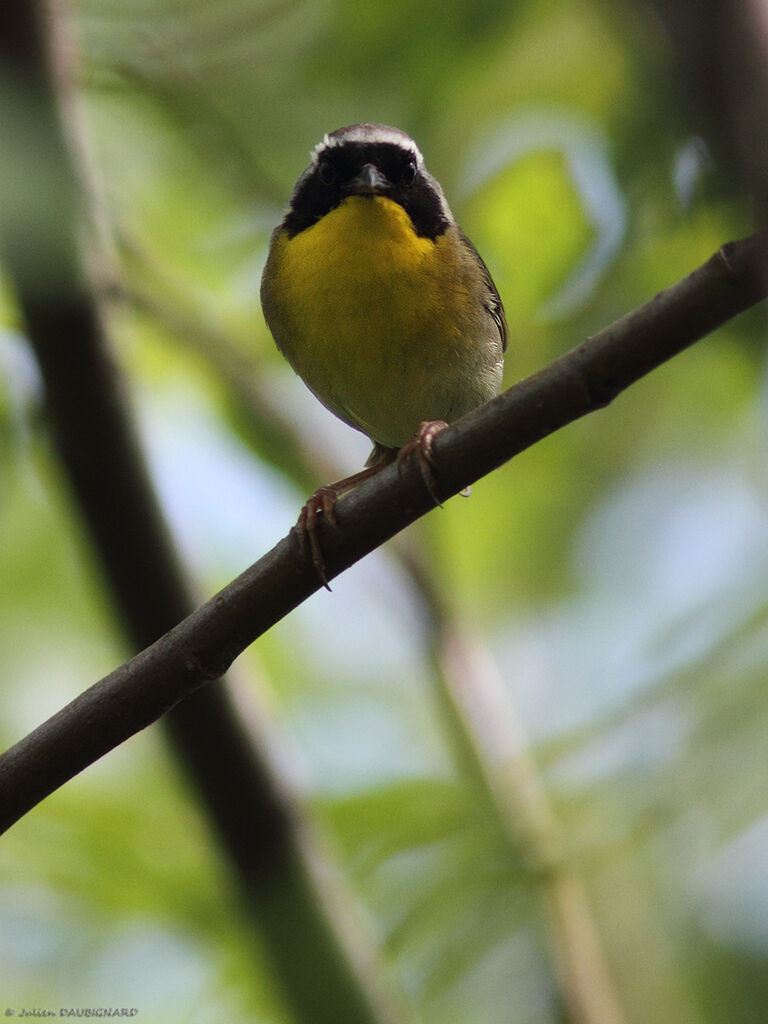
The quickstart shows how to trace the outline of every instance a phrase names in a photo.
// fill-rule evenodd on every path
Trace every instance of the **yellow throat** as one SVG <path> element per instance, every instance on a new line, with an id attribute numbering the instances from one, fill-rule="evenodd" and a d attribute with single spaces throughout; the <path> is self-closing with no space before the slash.
<path id="1" fill-rule="evenodd" d="M 267 270 L 272 295 L 281 297 L 270 311 L 271 325 L 279 346 L 297 372 L 321 401 L 341 418 L 383 444 L 397 448 L 406 443 L 422 419 L 445 418 L 445 392 L 460 370 L 467 340 L 465 329 L 471 307 L 456 229 L 450 228 L 435 240 L 418 236 L 405 209 L 389 198 L 352 196 L 295 237 L 281 236 L 274 243 L 272 263 Z"/>

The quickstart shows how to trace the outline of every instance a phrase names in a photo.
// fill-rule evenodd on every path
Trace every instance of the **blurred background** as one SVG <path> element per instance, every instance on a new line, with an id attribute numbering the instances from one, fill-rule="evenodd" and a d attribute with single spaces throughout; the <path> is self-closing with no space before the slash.
<path id="1" fill-rule="evenodd" d="M 336 886 L 329 917 L 352 924 L 353 945 L 370 951 L 365 984 L 384 985 L 399 1009 L 388 1019 L 436 1024 L 697 1024 L 763 1021 L 768 989 L 768 698 L 768 547 L 764 309 L 746 313 L 634 386 L 610 407 L 555 434 L 429 516 L 314 596 L 242 655 L 230 686 L 244 720 L 255 710 L 270 766 L 317 846 L 311 861 Z M 197 599 L 206 598 L 286 535 L 311 490 L 362 465 L 369 444 L 322 409 L 277 353 L 259 311 L 258 288 L 269 236 L 311 149 L 328 129 L 368 119 L 409 131 L 492 272 L 508 312 L 507 385 L 526 376 L 692 270 L 724 243 L 754 230 L 759 113 L 734 114 L 734 95 L 758 95 L 760 33 L 728 36 L 733 75 L 757 68 L 751 93 L 723 76 L 717 20 L 696 34 L 679 4 L 674 24 L 648 4 L 582 0 L 396 0 L 386 5 L 347 0 L 77 0 L 56 13 L 71 38 L 54 46 L 61 122 L 73 155 L 79 216 L 90 225 L 83 258 L 155 487 Z M 272 929 L 242 900 L 227 853 L 161 731 L 155 726 L 126 743 L 34 809 L 0 844 L 0 1007 L 135 1006 L 140 1021 L 285 1023 L 303 1019 L 271 954 Z M 11 272 L 0 292 L 0 641 L 3 699 L 0 739 L 8 747 L 132 652 L 45 421 L 44 388 Z M 0 190 L 24 234 L 29 216 L 54 233 L 60 218 L 55 165 L 49 188 L 25 173 L 43 118 L 0 76 L 6 127 Z M 32 270 L 44 278 L 57 247 L 39 247 Z M 300 961 L 313 955 L 299 928 L 286 939 Z"/>

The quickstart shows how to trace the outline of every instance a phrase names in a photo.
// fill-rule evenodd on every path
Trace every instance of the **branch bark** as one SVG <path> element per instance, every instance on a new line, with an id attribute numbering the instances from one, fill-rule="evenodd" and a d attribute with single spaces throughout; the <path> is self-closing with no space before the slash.
<path id="1" fill-rule="evenodd" d="M 319 580 L 294 530 L 245 572 L 144 651 L 99 681 L 0 757 L 0 830 L 5 830 L 43 798 L 120 743 L 153 722 L 206 683 L 218 678 L 247 646 L 319 588 Z M 561 427 L 608 404 L 626 387 L 739 313 L 768 296 L 766 269 L 768 242 L 763 234 L 725 245 L 702 266 L 675 285 L 442 432 L 434 445 L 438 495 L 443 501 Z M 321 536 L 329 578 L 334 577 L 432 508 L 417 465 L 410 463 L 400 470 L 395 464 L 339 501 L 337 508 L 338 530 L 323 524 Z"/>

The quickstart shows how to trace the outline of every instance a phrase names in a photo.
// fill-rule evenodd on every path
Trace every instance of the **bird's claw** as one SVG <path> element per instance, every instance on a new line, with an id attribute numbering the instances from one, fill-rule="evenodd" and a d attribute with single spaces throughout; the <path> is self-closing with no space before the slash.
<path id="1" fill-rule="evenodd" d="M 330 591 L 330 587 L 326 575 L 326 568 L 318 533 L 318 517 L 322 514 L 331 526 L 336 527 L 335 506 L 338 495 L 337 489 L 331 485 L 327 485 L 318 489 L 307 501 L 300 512 L 296 527 L 302 552 L 305 556 L 308 542 L 312 562 L 323 587 Z"/>
<path id="2" fill-rule="evenodd" d="M 302 552 L 305 556 L 308 542 L 312 561 L 323 587 L 330 591 L 326 573 L 326 568 L 318 533 L 318 518 L 321 514 L 332 527 L 337 527 L 335 506 L 339 497 L 380 471 L 386 463 L 382 462 L 369 466 L 350 476 L 319 488 L 307 501 L 301 510 L 296 527 Z"/>
<path id="3" fill-rule="evenodd" d="M 330 591 L 326 570 L 326 566 L 319 537 L 319 516 L 323 516 L 332 527 L 337 527 L 335 505 L 340 496 L 376 474 L 395 458 L 395 449 L 383 449 L 384 457 L 351 476 L 319 488 L 307 501 L 302 508 L 295 527 L 302 555 L 306 556 L 308 546 L 315 571 L 323 586 Z M 434 438 L 448 425 L 442 421 L 426 421 L 421 423 L 415 435 L 396 455 L 398 468 L 403 466 L 412 453 L 416 452 L 422 477 L 429 493 L 436 505 L 442 505 L 435 491 L 436 480 L 434 475 L 432 455 Z"/>
<path id="4" fill-rule="evenodd" d="M 402 467 L 410 456 L 416 452 L 423 481 L 436 506 L 442 507 L 442 503 L 436 495 L 436 481 L 434 473 L 433 446 L 435 437 L 448 425 L 443 421 L 435 421 L 425 421 L 420 424 L 414 436 L 400 451 L 397 458 L 398 468 Z"/>

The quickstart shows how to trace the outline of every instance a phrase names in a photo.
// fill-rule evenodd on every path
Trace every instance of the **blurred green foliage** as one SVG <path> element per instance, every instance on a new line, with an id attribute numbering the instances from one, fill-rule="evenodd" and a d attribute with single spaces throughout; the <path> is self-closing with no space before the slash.
<path id="1" fill-rule="evenodd" d="M 290 528 L 307 483 L 283 475 L 297 453 L 258 435 L 222 367 L 235 356 L 295 426 L 294 448 L 311 443 L 344 472 L 361 464 L 366 446 L 316 405 L 275 351 L 258 308 L 258 281 L 270 232 L 310 149 L 325 131 L 362 119 L 395 124 L 413 134 L 500 287 L 510 325 L 507 381 L 511 384 L 689 272 L 725 241 L 750 231 L 745 200 L 726 191 L 727 168 L 717 168 L 677 107 L 674 53 L 644 8 L 592 0 L 354 2 L 350 0 L 139 0 L 78 0 L 73 11 L 81 50 L 77 84 L 93 182 L 115 250 L 100 269 L 117 283 L 108 313 L 117 352 L 129 379 L 158 489 L 203 594 L 242 569 Z M 763 311 L 740 318 L 631 389 L 615 405 L 543 442 L 412 529 L 454 614 L 481 634 L 515 706 L 558 820 L 563 850 L 583 877 L 626 1021 L 690 1024 L 762 1021 L 768 974 L 768 793 L 764 762 L 768 731 L 764 680 L 768 656 L 768 544 Z M 244 658 L 306 783 L 311 806 L 403 987 L 427 1024 L 543 1024 L 561 1019 L 552 954 L 543 936 L 539 875 L 499 832 L 457 755 L 436 700 L 434 670 L 411 585 L 386 551 L 367 560 L 282 623 Z M 0 847 L 1 996 L 11 1006 L 137 1005 L 141 1021 L 283 1021 L 285 1017 L 194 804 L 153 733 L 135 739 L 45 802 L 9 833 Z M 40 387 L 18 331 L 11 295 L 0 305 L 0 636 L 4 676 L 2 740 L 11 743 L 124 658 L 119 633 L 42 429 Z M 199 328 L 194 346 L 175 328 L 169 308 Z"/>

